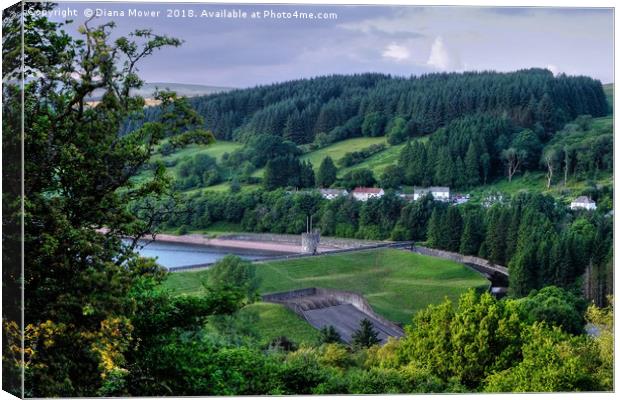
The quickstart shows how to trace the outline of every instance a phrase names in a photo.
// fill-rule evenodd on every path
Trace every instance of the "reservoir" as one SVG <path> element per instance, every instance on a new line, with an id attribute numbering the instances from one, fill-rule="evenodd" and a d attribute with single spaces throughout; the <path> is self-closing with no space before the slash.
<path id="1" fill-rule="evenodd" d="M 248 260 L 257 260 L 282 255 L 281 253 L 259 250 L 251 250 L 192 244 L 178 243 L 159 241 L 151 241 L 141 240 L 136 250 L 141 256 L 146 257 L 155 258 L 159 264 L 171 270 L 179 267 L 202 264 L 208 264 L 216 262 L 229 254 L 233 254 Z"/>

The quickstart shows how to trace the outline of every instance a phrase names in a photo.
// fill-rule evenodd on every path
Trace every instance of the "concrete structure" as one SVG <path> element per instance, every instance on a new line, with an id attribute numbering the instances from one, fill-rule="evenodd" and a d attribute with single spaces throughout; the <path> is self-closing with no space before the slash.
<path id="1" fill-rule="evenodd" d="M 569 207 L 573 210 L 577 209 L 596 210 L 596 204 L 593 200 L 586 196 L 579 196 L 579 197 L 572 201 Z"/>
<path id="2" fill-rule="evenodd" d="M 356 187 L 351 193 L 356 200 L 362 201 L 366 201 L 372 198 L 380 198 L 385 194 L 383 188 Z"/>
<path id="3" fill-rule="evenodd" d="M 374 328 L 378 333 L 378 338 L 384 344 L 389 337 L 402 337 L 404 333 L 403 329 L 399 326 L 374 312 L 372 308 L 365 298 L 357 293 L 323 288 L 306 288 L 284 292 L 268 294 L 262 296 L 263 301 L 282 304 L 296 313 L 316 328 L 320 329 L 325 326 L 333 326 L 345 342 L 351 343 L 353 333 L 359 328 L 362 319 L 370 320 Z"/>
<path id="4" fill-rule="evenodd" d="M 301 246 L 301 252 L 307 254 L 315 254 L 317 253 L 320 241 L 320 231 L 315 229 L 314 231 L 302 233 Z"/>
<path id="5" fill-rule="evenodd" d="M 348 195 L 348 191 L 344 189 L 319 189 L 319 191 L 322 197 L 328 200 L 332 200 L 340 196 L 344 196 Z"/>
<path id="6" fill-rule="evenodd" d="M 434 200 L 443 201 L 447 202 L 450 201 L 450 191 L 449 187 L 430 187 L 428 188 L 414 187 L 414 200 L 418 200 L 429 193 L 431 193 L 434 199 Z"/>

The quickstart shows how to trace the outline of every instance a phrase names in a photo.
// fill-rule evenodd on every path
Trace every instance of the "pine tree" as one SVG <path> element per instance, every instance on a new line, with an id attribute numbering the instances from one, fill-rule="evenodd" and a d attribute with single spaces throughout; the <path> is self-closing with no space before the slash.
<path id="1" fill-rule="evenodd" d="M 439 208 L 434 208 L 431 214 L 428 224 L 427 243 L 428 241 L 429 246 L 437 248 L 443 248 L 442 243 L 443 243 L 442 230 L 442 225 L 441 227 L 442 219 L 442 214 L 443 214 Z"/>
<path id="2" fill-rule="evenodd" d="M 342 341 L 341 336 L 332 325 L 326 326 L 321 327 L 319 334 L 319 343 L 323 344 L 332 343 L 341 343 Z"/>
<path id="3" fill-rule="evenodd" d="M 435 174 L 434 178 L 435 184 L 439 185 L 443 185 L 452 186 L 453 181 L 454 177 L 454 163 L 452 158 L 449 152 L 448 148 L 442 148 L 439 152 L 435 170 Z"/>
<path id="4" fill-rule="evenodd" d="M 477 255 L 484 237 L 484 230 L 481 213 L 476 211 L 470 211 L 465 214 L 463 231 L 460 242 L 459 253 L 467 255 Z"/>
<path id="5" fill-rule="evenodd" d="M 300 183 L 300 186 L 306 188 L 310 188 L 315 186 L 315 176 L 314 171 L 312 165 L 309 161 L 305 161 L 300 164 L 300 175 L 299 179 Z"/>
<path id="6" fill-rule="evenodd" d="M 444 232 L 445 249 L 449 251 L 455 252 L 459 251 L 461 236 L 462 236 L 463 222 L 459 209 L 454 206 L 448 208 L 442 223 L 442 229 Z"/>
<path id="7" fill-rule="evenodd" d="M 476 148 L 472 140 L 469 145 L 466 155 L 465 154 L 464 167 L 465 171 L 464 171 L 466 183 L 467 186 L 471 187 L 479 185 L 480 181 L 480 175 L 479 166 Z"/>
<path id="8" fill-rule="evenodd" d="M 331 157 L 327 156 L 322 161 L 317 172 L 316 179 L 316 183 L 318 187 L 326 188 L 331 186 L 336 180 L 337 174 L 337 169 Z"/>
<path id="9" fill-rule="evenodd" d="M 374 330 L 373 326 L 371 321 L 365 318 L 360 321 L 360 328 L 353 333 L 352 338 L 352 343 L 355 348 L 367 348 L 380 343 L 378 336 L 378 332 Z"/>

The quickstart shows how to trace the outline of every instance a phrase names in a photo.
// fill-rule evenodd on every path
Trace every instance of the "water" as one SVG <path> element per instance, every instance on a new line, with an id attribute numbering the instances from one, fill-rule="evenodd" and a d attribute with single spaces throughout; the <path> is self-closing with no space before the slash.
<path id="1" fill-rule="evenodd" d="M 283 254 L 264 251 L 227 248 L 212 246 L 154 241 L 150 242 L 146 241 L 140 241 L 137 251 L 141 256 L 155 258 L 159 264 L 169 269 L 172 269 L 183 266 L 213 263 L 223 258 L 229 254 L 233 254 L 248 260 L 257 260 Z"/>

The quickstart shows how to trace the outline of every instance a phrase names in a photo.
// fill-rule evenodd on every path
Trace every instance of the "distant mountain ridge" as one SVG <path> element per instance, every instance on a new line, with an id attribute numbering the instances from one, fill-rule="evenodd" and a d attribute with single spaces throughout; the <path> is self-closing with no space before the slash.
<path id="1" fill-rule="evenodd" d="M 145 84 L 139 89 L 135 89 L 131 91 L 131 95 L 138 95 L 147 99 L 151 99 L 156 90 L 170 90 L 176 92 L 179 96 L 190 97 L 202 96 L 219 93 L 223 93 L 235 89 L 235 88 L 216 86 L 193 84 L 162 82 L 150 82 Z M 100 101 L 103 91 L 96 91 L 87 99 L 90 101 Z"/>

